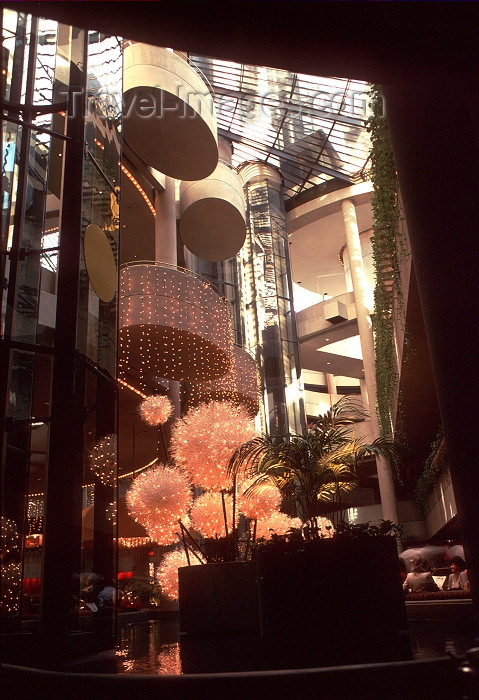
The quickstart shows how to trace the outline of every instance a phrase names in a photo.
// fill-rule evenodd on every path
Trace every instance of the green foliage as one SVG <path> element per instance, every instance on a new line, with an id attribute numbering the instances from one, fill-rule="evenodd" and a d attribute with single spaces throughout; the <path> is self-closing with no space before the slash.
<path id="1" fill-rule="evenodd" d="M 401 252 L 404 246 L 399 227 L 400 214 L 398 193 L 399 189 L 395 163 L 386 118 L 384 117 L 382 96 L 378 85 L 372 85 L 370 93 L 373 114 L 368 121 L 368 130 L 371 136 L 370 175 L 373 186 L 372 206 L 373 216 L 373 234 L 372 238 L 373 254 L 376 282 L 374 293 L 374 322 L 377 399 L 377 411 L 381 435 L 392 436 L 391 406 L 394 398 L 397 398 L 398 376 L 394 339 L 393 305 L 399 314 L 403 314 L 403 300 L 400 269 Z"/>
<path id="2" fill-rule="evenodd" d="M 430 452 L 426 460 L 423 472 L 418 480 L 414 494 L 414 499 L 420 513 L 424 518 L 427 514 L 427 501 L 435 485 L 440 478 L 448 470 L 448 459 L 444 436 L 441 426 L 435 440 L 432 442 Z"/>
<path id="3" fill-rule="evenodd" d="M 354 421 L 364 416 L 362 409 L 348 396 L 339 400 L 328 413 L 320 417 L 312 429 L 301 435 L 273 438 L 269 436 L 258 437 L 246 443 L 236 450 L 230 461 L 229 468 L 231 473 L 256 477 L 251 489 L 258 490 L 273 483 L 288 497 L 296 502 L 300 516 L 306 526 L 302 533 L 309 539 L 322 538 L 320 517 L 332 510 L 336 512 L 336 519 L 342 521 L 346 506 L 345 495 L 355 489 L 362 464 L 372 457 L 380 456 L 397 468 L 401 454 L 401 447 L 391 439 L 381 437 L 367 444 L 360 438 L 354 437 Z"/>
<path id="4" fill-rule="evenodd" d="M 124 599 L 131 602 L 140 601 L 144 604 L 148 602 L 159 605 L 160 599 L 160 590 L 154 579 L 149 576 L 141 576 L 119 581 L 119 593 L 120 599 Z"/>
<path id="5" fill-rule="evenodd" d="M 341 522 L 336 529 L 335 536 L 346 539 L 361 539 L 365 537 L 393 536 L 400 540 L 404 539 L 404 529 L 402 525 L 391 522 L 393 521 L 381 519 L 377 525 L 371 525 L 370 522 L 353 524 L 351 523 Z"/>

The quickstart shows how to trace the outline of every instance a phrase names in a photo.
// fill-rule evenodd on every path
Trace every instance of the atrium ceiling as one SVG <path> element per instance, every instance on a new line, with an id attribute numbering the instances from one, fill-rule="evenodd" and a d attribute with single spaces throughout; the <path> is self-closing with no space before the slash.
<path id="1" fill-rule="evenodd" d="M 280 169 L 284 178 L 285 199 L 293 197 L 332 178 L 337 178 L 346 185 L 361 181 L 368 164 L 369 140 L 366 124 L 369 112 L 368 83 L 352 79 L 318 77 L 276 69 L 231 62 L 189 53 L 188 59 L 210 87 L 215 104 L 219 135 L 230 139 L 234 146 L 233 165 L 237 166 L 246 161 L 259 159 L 274 165 Z"/>

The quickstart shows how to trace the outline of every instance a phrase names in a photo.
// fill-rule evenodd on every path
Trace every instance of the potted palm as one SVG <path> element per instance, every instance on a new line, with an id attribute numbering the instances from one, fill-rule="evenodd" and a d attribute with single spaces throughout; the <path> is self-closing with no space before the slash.
<path id="1" fill-rule="evenodd" d="M 304 526 L 282 537 L 276 537 L 257 546 L 256 561 L 258 578 L 261 633 L 264 638 L 316 638 L 326 629 L 330 640 L 332 635 L 341 638 L 355 629 L 364 634 L 397 631 L 406 627 L 405 607 L 400 578 L 396 537 L 400 534 L 400 527 L 388 521 L 373 526 L 366 524 L 351 526 L 344 521 L 347 494 L 355 488 L 363 464 L 368 459 L 379 455 L 397 468 L 401 454 L 401 447 L 389 439 L 380 438 L 368 443 L 354 436 L 354 422 L 365 414 L 346 396 L 341 400 L 305 434 L 278 438 L 266 436 L 254 438 L 237 449 L 228 465 L 232 473 L 255 475 L 251 489 L 261 490 L 264 484 L 275 483 L 284 495 L 286 503 L 295 504 Z M 334 527 L 323 515 L 333 512 Z"/>

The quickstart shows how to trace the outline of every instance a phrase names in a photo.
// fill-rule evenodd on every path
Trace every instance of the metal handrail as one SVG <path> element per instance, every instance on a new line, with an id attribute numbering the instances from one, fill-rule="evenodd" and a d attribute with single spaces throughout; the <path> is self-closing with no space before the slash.
<path id="1" fill-rule="evenodd" d="M 229 301 L 221 292 L 219 288 L 207 279 L 199 274 L 185 268 L 171 264 L 157 261 L 145 260 L 134 260 L 136 261 L 127 262 L 120 265 L 120 270 L 121 270 L 138 265 L 146 265 L 175 270 L 179 272 L 195 279 L 203 284 L 205 284 L 213 290 L 218 296 L 226 301 Z"/>

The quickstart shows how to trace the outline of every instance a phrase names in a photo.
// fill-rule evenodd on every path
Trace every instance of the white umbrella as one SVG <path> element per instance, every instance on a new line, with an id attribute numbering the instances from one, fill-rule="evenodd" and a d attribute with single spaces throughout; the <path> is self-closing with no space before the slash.
<path id="1" fill-rule="evenodd" d="M 430 564 L 430 560 L 440 555 L 444 555 L 444 547 L 436 545 L 427 545 L 415 548 L 409 548 L 398 555 L 400 558 L 404 559 L 408 572 L 411 568 L 411 560 L 416 556 L 420 556 L 427 560 Z"/>
<path id="2" fill-rule="evenodd" d="M 445 558 L 448 560 L 455 556 L 459 556 L 460 557 L 464 560 L 464 549 L 462 545 L 458 544 L 457 544 L 450 547 L 446 547 L 445 554 Z"/>

